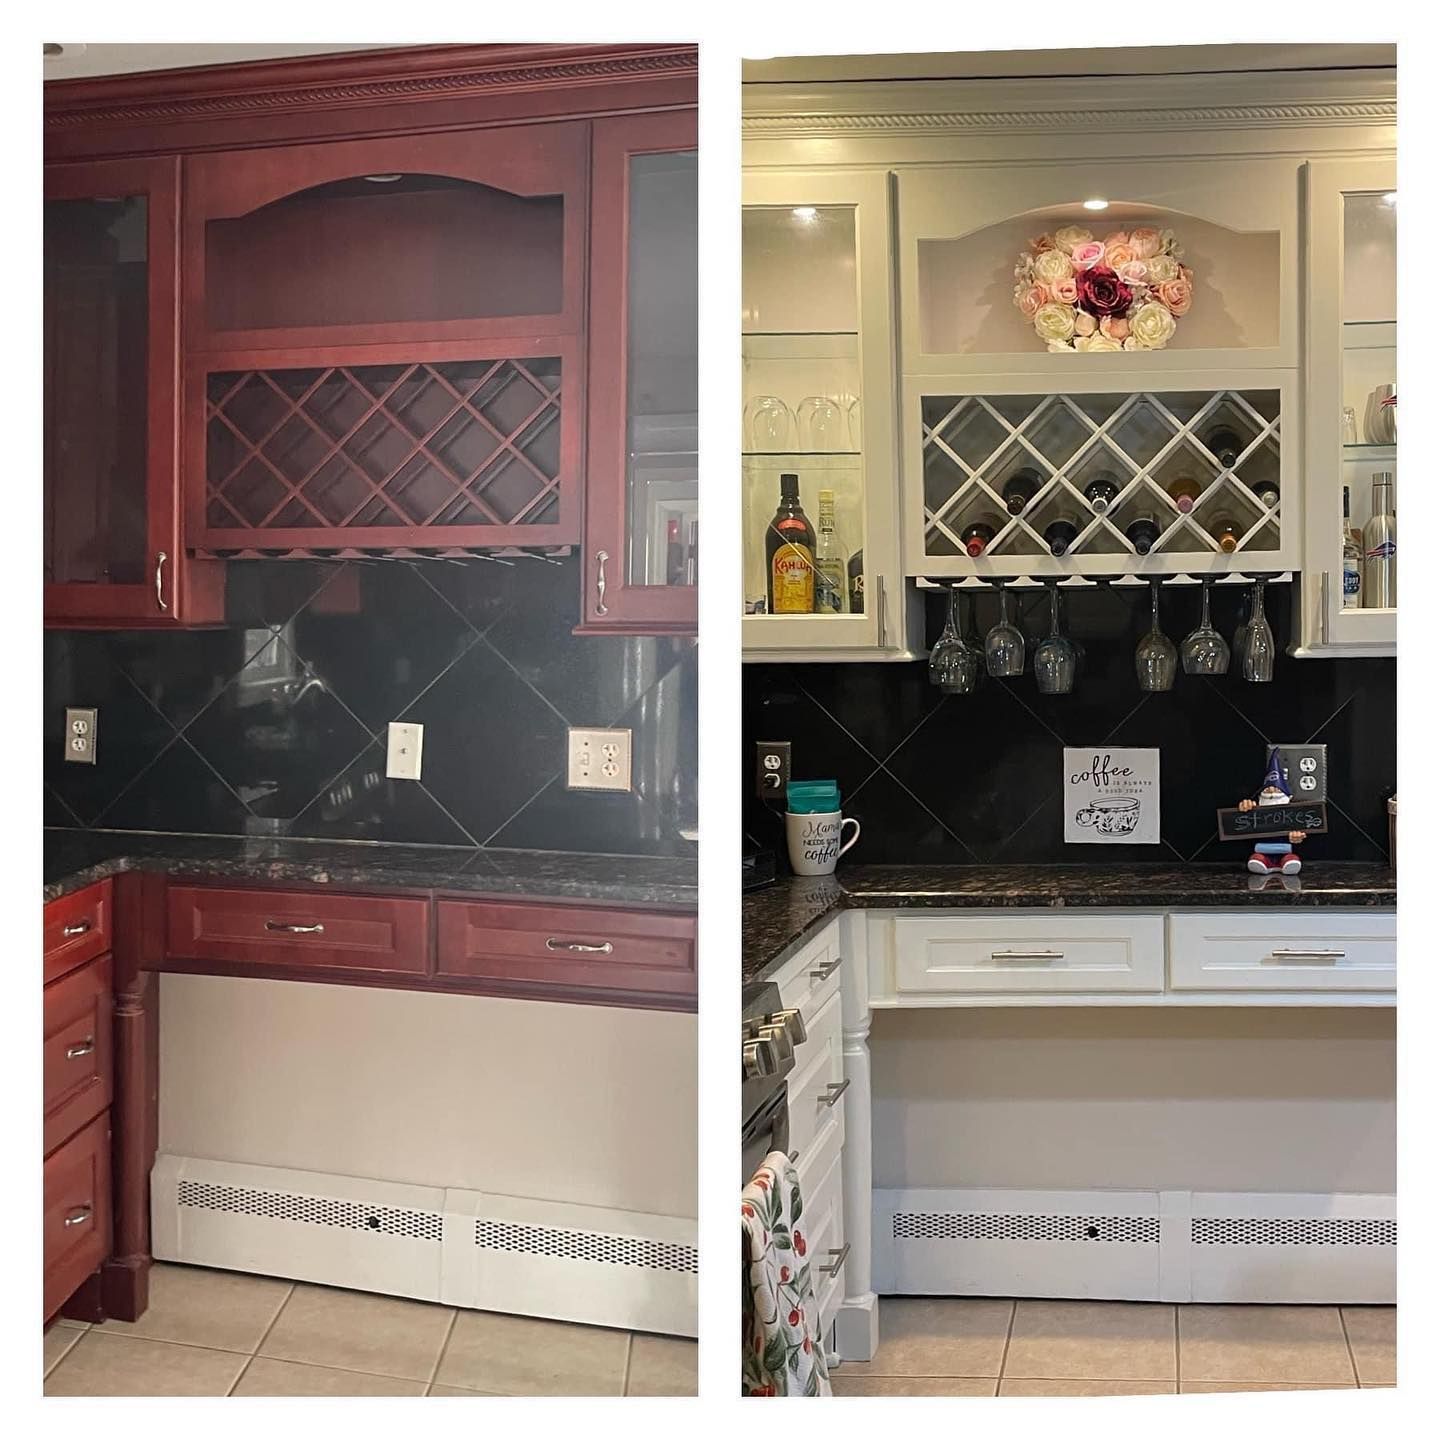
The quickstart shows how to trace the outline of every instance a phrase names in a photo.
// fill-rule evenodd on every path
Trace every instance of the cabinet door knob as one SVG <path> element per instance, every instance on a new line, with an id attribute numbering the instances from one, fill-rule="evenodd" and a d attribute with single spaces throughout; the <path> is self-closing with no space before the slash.
<path id="1" fill-rule="evenodd" d="M 605 567 L 609 559 L 608 552 L 602 550 L 596 552 L 597 571 L 596 582 L 596 615 L 605 615 L 609 612 L 605 600 L 607 584 Z"/>
<path id="2" fill-rule="evenodd" d="M 95 1038 L 91 1036 L 78 1044 L 68 1047 L 66 1053 L 67 1059 L 72 1060 L 82 1058 L 93 1054 L 96 1048 Z"/>
<path id="3" fill-rule="evenodd" d="M 589 954 L 611 954 L 614 948 L 612 942 L 591 942 L 565 941 L 550 936 L 545 943 L 547 950 Z"/>
<path id="4" fill-rule="evenodd" d="M 827 1107 L 833 1107 L 842 1097 L 850 1086 L 851 1080 L 847 1078 L 841 1082 L 828 1084 L 825 1093 L 818 1098 L 818 1103 Z"/>
<path id="5" fill-rule="evenodd" d="M 92 1207 L 87 1205 L 78 1207 L 66 1216 L 63 1223 L 68 1228 L 86 1223 L 91 1217 L 93 1212 Z"/>
<path id="6" fill-rule="evenodd" d="M 265 927 L 266 931 L 294 934 L 324 934 L 324 927 L 323 923 L 304 924 L 265 920 Z"/>
<path id="7" fill-rule="evenodd" d="M 155 572 L 155 591 L 158 608 L 163 611 L 168 611 L 168 605 L 164 598 L 163 591 L 163 573 L 165 564 L 168 556 L 166 551 L 158 551 Z"/>
<path id="8" fill-rule="evenodd" d="M 62 934 L 65 938 L 71 938 L 88 933 L 93 926 L 89 919 L 68 924 L 63 927 Z"/>
<path id="9" fill-rule="evenodd" d="M 834 1258 L 830 1264 L 818 1267 L 821 1274 L 834 1278 L 843 1266 L 851 1248 L 850 1242 L 846 1242 L 842 1249 L 830 1249 L 826 1252 Z"/>

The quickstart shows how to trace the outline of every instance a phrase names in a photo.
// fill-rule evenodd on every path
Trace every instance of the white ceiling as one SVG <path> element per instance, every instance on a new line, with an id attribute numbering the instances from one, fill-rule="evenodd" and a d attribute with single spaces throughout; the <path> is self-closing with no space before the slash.
<path id="1" fill-rule="evenodd" d="M 273 44 L 163 44 L 95 43 L 76 44 L 65 43 L 64 54 L 43 59 L 45 80 L 182 68 L 319 54 L 397 47 L 380 45 L 366 46 L 329 44 L 295 45 Z"/>

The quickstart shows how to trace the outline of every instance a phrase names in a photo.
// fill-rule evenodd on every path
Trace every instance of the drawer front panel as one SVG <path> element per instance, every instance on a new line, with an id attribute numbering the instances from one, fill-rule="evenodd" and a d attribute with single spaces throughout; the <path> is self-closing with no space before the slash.
<path id="1" fill-rule="evenodd" d="M 444 977 L 490 980 L 505 984 L 608 992 L 628 992 L 690 1001 L 696 994 L 694 917 L 687 914 L 664 914 L 590 907 L 551 907 L 510 903 L 443 900 L 438 902 L 438 974 Z"/>
<path id="2" fill-rule="evenodd" d="M 110 1252 L 110 1131 L 108 1111 L 99 1116 L 45 1160 L 43 1176 L 44 1311 L 47 1322 Z"/>
<path id="3" fill-rule="evenodd" d="M 799 1009 L 806 1021 L 827 1002 L 831 994 L 838 992 L 843 961 L 841 954 L 841 928 L 838 922 L 833 922 L 774 976 L 781 995 L 782 1007 Z"/>
<path id="4" fill-rule="evenodd" d="M 167 958 L 389 974 L 423 975 L 429 972 L 429 901 L 420 898 L 363 896 L 302 891 L 259 890 L 173 885 L 167 891 Z"/>
<path id="5" fill-rule="evenodd" d="M 107 879 L 46 904 L 43 923 L 44 979 L 47 983 L 110 949 L 112 921 L 112 881 Z"/>
<path id="6" fill-rule="evenodd" d="M 1343 991 L 1390 991 L 1396 988 L 1396 916 L 1389 911 L 1295 913 L 1284 911 L 1178 913 L 1169 916 L 1170 984 L 1174 990 Z"/>
<path id="7" fill-rule="evenodd" d="M 43 1105 L 44 1109 L 44 1149 L 47 1154 L 110 1105 L 112 1090 L 112 998 L 110 961 L 105 956 L 47 986 L 44 991 Z"/>
<path id="8" fill-rule="evenodd" d="M 806 1241 L 805 1259 L 810 1263 L 812 1282 L 820 1312 L 820 1334 L 828 1341 L 828 1329 L 844 1296 L 844 1256 L 843 1184 L 839 1157 L 808 1196 L 802 1189 L 803 1211 L 798 1229 Z"/>
<path id="9" fill-rule="evenodd" d="M 999 916 L 988 913 L 969 916 L 895 918 L 896 985 L 898 993 L 999 993 L 1158 992 L 1163 989 L 1165 971 L 1164 922 L 1161 916 L 1119 914 L 1104 917 L 1057 914 Z"/>
<path id="10" fill-rule="evenodd" d="M 807 1023 L 807 1039 L 796 1051 L 796 1066 L 788 1076 L 790 1147 L 804 1158 L 827 1124 L 838 1123 L 842 1144 L 844 1131 L 843 1064 L 841 1021 L 841 999 L 837 992 Z"/>

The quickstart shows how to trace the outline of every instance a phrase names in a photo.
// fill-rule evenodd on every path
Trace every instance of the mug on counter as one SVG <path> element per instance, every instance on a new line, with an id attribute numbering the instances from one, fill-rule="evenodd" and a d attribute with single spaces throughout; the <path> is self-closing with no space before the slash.
<path id="1" fill-rule="evenodd" d="M 839 857 L 855 844 L 859 836 L 860 822 L 853 818 L 842 818 L 842 811 L 807 813 L 786 812 L 785 817 L 786 836 L 791 867 L 795 875 L 810 876 L 832 874 Z M 855 827 L 849 839 L 842 843 L 844 825 Z"/>

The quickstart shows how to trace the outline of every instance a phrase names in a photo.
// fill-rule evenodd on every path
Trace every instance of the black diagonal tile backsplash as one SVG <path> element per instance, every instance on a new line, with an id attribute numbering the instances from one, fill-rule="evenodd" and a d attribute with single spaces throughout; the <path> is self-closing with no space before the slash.
<path id="1" fill-rule="evenodd" d="M 177 632 L 45 632 L 45 820 L 54 825 L 304 836 L 684 856 L 695 848 L 680 832 L 696 826 L 696 668 L 693 640 L 575 636 L 580 592 L 578 561 L 235 561 L 228 570 L 226 627 Z M 631 727 L 633 794 L 573 793 L 564 783 L 566 725 Z M 385 776 L 385 725 L 400 718 L 425 725 L 422 781 L 390 781 Z M 96 706 L 100 711 L 96 766 L 63 763 L 63 710 L 68 706 Z"/>
<path id="2" fill-rule="evenodd" d="M 1155 862 L 1244 860 L 1243 848 L 1215 840 L 1215 808 L 1233 803 L 1256 788 L 1267 743 L 1325 742 L 1329 747 L 1331 833 L 1306 840 L 1305 857 L 1382 861 L 1389 851 L 1385 801 L 1396 789 L 1395 664 L 1387 659 L 1277 660 L 1272 683 L 1248 684 L 1236 673 L 1215 679 L 1180 675 L 1169 694 L 1144 696 L 1136 686 L 1132 653 L 1151 620 L 1147 590 L 1092 587 L 1067 593 L 1066 624 L 1085 654 L 1075 693 L 1064 697 L 1041 696 L 1030 670 L 1017 681 L 984 680 L 974 697 L 944 697 L 929 685 L 926 663 L 746 665 L 743 690 L 745 826 L 749 838 L 784 852 L 780 824 L 753 795 L 754 741 L 790 739 L 796 778 L 836 778 L 846 811 L 863 824 L 856 862 L 1054 863 L 1090 860 Z M 1061 748 L 1104 744 L 1161 748 L 1161 844 L 1157 846 L 1066 846 L 1061 840 Z M 1161 624 L 1177 645 L 1198 621 L 1199 591 L 1191 586 L 1162 589 Z M 1229 586 L 1213 590 L 1212 617 L 1228 640 L 1240 621 L 1245 591 Z M 1048 630 L 1048 601 L 1038 592 L 1015 608 L 1032 648 Z M 1267 586 L 1267 617 L 1280 644 L 1290 635 L 1290 585 Z M 976 601 L 977 627 L 982 634 L 998 617 L 998 600 L 986 594 Z M 943 623 L 944 596 L 930 596 L 928 619 L 932 642 Z"/>

